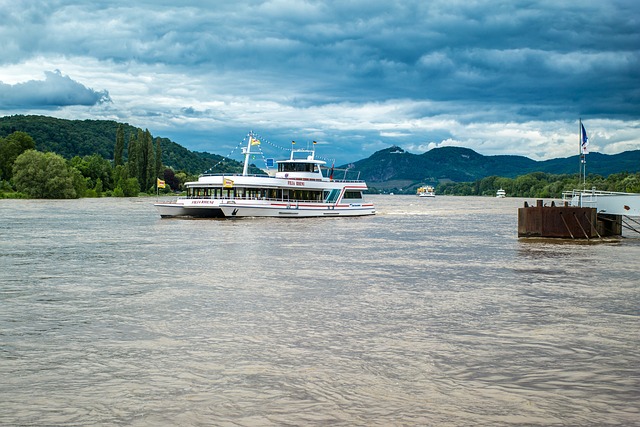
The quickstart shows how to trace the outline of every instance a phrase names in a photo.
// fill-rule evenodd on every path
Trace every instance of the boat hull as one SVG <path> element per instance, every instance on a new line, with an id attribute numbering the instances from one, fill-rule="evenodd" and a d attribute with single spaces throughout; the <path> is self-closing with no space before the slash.
<path id="1" fill-rule="evenodd" d="M 187 206 L 175 203 L 156 203 L 155 206 L 158 210 L 162 218 L 181 217 L 204 218 L 224 218 L 224 214 L 220 208 L 216 206 Z"/>
<path id="2" fill-rule="evenodd" d="M 245 205 L 239 204 L 234 205 L 228 204 L 220 207 L 226 218 L 257 217 L 276 217 L 291 218 L 353 216 L 366 216 L 375 214 L 375 207 L 371 204 L 364 204 L 357 206 L 348 205 L 336 206 L 326 205 L 306 206 L 302 204 L 286 204 Z"/>
<path id="3" fill-rule="evenodd" d="M 163 218 L 178 217 L 209 218 L 270 217 L 295 217 L 299 218 L 310 217 L 362 216 L 375 215 L 375 207 L 372 203 L 354 204 L 329 204 L 282 202 L 250 202 L 239 200 L 233 201 L 224 201 L 205 203 L 192 204 L 174 203 L 158 203 L 154 204 Z"/>

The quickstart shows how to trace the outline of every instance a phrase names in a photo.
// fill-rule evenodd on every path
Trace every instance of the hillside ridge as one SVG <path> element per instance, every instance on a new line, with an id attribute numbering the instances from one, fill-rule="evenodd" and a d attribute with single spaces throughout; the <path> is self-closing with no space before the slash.
<path id="1" fill-rule="evenodd" d="M 511 178 L 535 172 L 543 172 L 553 174 L 578 174 L 579 155 L 540 161 L 517 155 L 501 155 L 485 156 L 465 147 L 438 147 L 420 154 L 413 154 L 396 145 L 392 145 L 354 163 L 353 169 L 359 172 L 359 178 L 374 183 L 405 181 L 415 183 L 470 182 L 491 176 Z M 5 137 L 16 130 L 26 132 L 33 138 L 39 151 L 51 151 L 68 158 L 98 154 L 107 159 L 112 159 L 118 125 L 124 126 L 126 136 L 139 129 L 131 125 L 110 120 L 72 120 L 43 116 L 16 115 L 0 117 L 0 137 Z M 238 168 L 241 163 L 217 154 L 193 151 L 167 138 L 155 136 L 154 141 L 160 139 L 164 165 L 193 174 L 201 174 L 217 163 L 220 172 Z M 611 155 L 594 152 L 587 155 L 587 173 L 606 177 L 615 173 L 626 172 L 633 173 L 640 172 L 640 149 Z M 339 167 L 345 169 L 347 165 Z"/>

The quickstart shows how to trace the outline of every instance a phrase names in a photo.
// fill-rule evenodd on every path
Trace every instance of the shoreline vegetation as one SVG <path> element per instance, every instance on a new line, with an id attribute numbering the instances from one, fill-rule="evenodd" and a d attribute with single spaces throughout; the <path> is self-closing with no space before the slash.
<path id="1" fill-rule="evenodd" d="M 543 172 L 535 172 L 513 178 L 508 178 L 496 176 L 491 176 L 471 182 L 448 182 L 435 185 L 435 194 L 440 195 L 471 196 L 486 196 L 495 197 L 497 192 L 500 188 L 506 192 L 507 197 L 555 198 L 560 199 L 563 192 L 581 188 L 590 189 L 594 187 L 599 190 L 618 192 L 640 193 L 640 173 L 630 173 L 624 172 L 612 174 L 607 177 L 595 174 L 587 174 L 585 186 L 579 180 L 578 174 L 551 174 Z M 408 189 L 394 188 L 380 189 L 370 185 L 370 192 L 375 193 L 415 194 L 415 188 L 421 184 L 411 184 Z"/>
<path id="2" fill-rule="evenodd" d="M 142 130 L 119 124 L 116 131 L 112 159 L 107 159 L 98 153 L 68 158 L 54 152 L 44 152 L 36 150 L 36 143 L 29 133 L 22 131 L 15 131 L 0 139 L 0 199 L 63 199 L 105 197 L 132 197 L 181 194 L 185 182 L 197 180 L 198 176 L 183 170 L 177 170 L 163 164 L 163 138 L 153 138 L 148 129 Z M 495 196 L 498 189 L 503 189 L 509 197 L 561 198 L 563 192 L 583 187 L 579 181 L 578 174 L 551 174 L 543 172 L 533 172 L 513 178 L 491 176 L 471 182 L 441 182 L 435 185 L 436 195 L 476 196 Z M 585 189 L 595 188 L 605 191 L 640 193 L 640 173 L 619 172 L 605 177 L 595 174 L 587 175 Z M 386 183 L 370 183 L 370 194 L 415 194 L 415 188 L 421 186 L 422 182 L 405 182 L 403 187 L 392 188 Z M 225 173 L 241 173 L 242 164 L 230 160 L 223 165 Z M 165 187 L 157 189 L 158 181 Z"/>
<path id="3" fill-rule="evenodd" d="M 96 197 L 134 197 L 144 195 L 173 194 L 175 190 L 179 191 L 184 183 L 197 177 L 181 171 L 176 172 L 162 164 L 162 148 L 160 139 L 156 138 L 155 143 L 149 131 L 140 129 L 128 134 L 126 152 L 124 128 L 121 124 L 117 130 L 112 159 L 106 159 L 98 153 L 66 159 L 61 155 L 54 152 L 43 152 L 36 150 L 36 142 L 27 132 L 15 131 L 4 138 L 0 138 L 0 198 L 57 199 L 89 198 Z M 164 181 L 165 187 L 157 190 L 158 179 Z"/>

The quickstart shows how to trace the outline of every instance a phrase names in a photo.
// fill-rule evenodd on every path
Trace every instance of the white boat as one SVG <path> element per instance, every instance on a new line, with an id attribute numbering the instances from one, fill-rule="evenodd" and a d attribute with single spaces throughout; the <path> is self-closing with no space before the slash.
<path id="1" fill-rule="evenodd" d="M 506 192 L 501 187 L 496 193 L 496 198 L 505 198 L 506 196 Z"/>
<path id="2" fill-rule="evenodd" d="M 431 186 L 422 186 L 424 187 L 419 187 L 417 190 L 417 195 L 420 197 L 435 197 L 435 191 L 433 187 Z"/>
<path id="3" fill-rule="evenodd" d="M 315 158 L 315 150 L 301 149 L 291 149 L 290 159 L 276 161 L 278 170 L 273 176 L 247 174 L 250 155 L 259 153 L 251 151 L 252 145 L 258 145 L 259 141 L 250 134 L 249 141 L 243 151 L 245 155 L 243 173 L 239 175 L 225 174 L 206 174 L 199 177 L 198 181 L 186 183 L 186 197 L 180 197 L 171 202 L 154 204 L 162 217 L 194 217 L 217 218 L 256 217 L 286 217 L 291 218 L 314 217 L 361 216 L 375 214 L 375 207 L 372 203 L 365 201 L 363 194 L 367 189 L 366 182 L 359 180 L 334 179 L 331 173 L 328 177 L 323 175 L 322 167 L 326 162 Z"/>

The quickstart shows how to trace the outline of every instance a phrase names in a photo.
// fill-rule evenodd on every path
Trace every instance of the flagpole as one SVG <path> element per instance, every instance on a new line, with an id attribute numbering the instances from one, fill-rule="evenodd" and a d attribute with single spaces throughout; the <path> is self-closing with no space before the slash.
<path id="1" fill-rule="evenodd" d="M 586 132 L 583 132 L 584 126 L 581 122 L 581 144 L 582 148 L 583 164 L 583 187 L 586 191 L 586 161 L 587 145 L 585 144 Z"/>
<path id="2" fill-rule="evenodd" d="M 583 185 L 583 189 L 586 189 L 586 161 L 583 146 L 582 123 L 580 117 L 579 122 L 579 149 L 580 157 L 579 155 L 580 161 L 580 171 L 579 182 L 582 177 Z"/>

